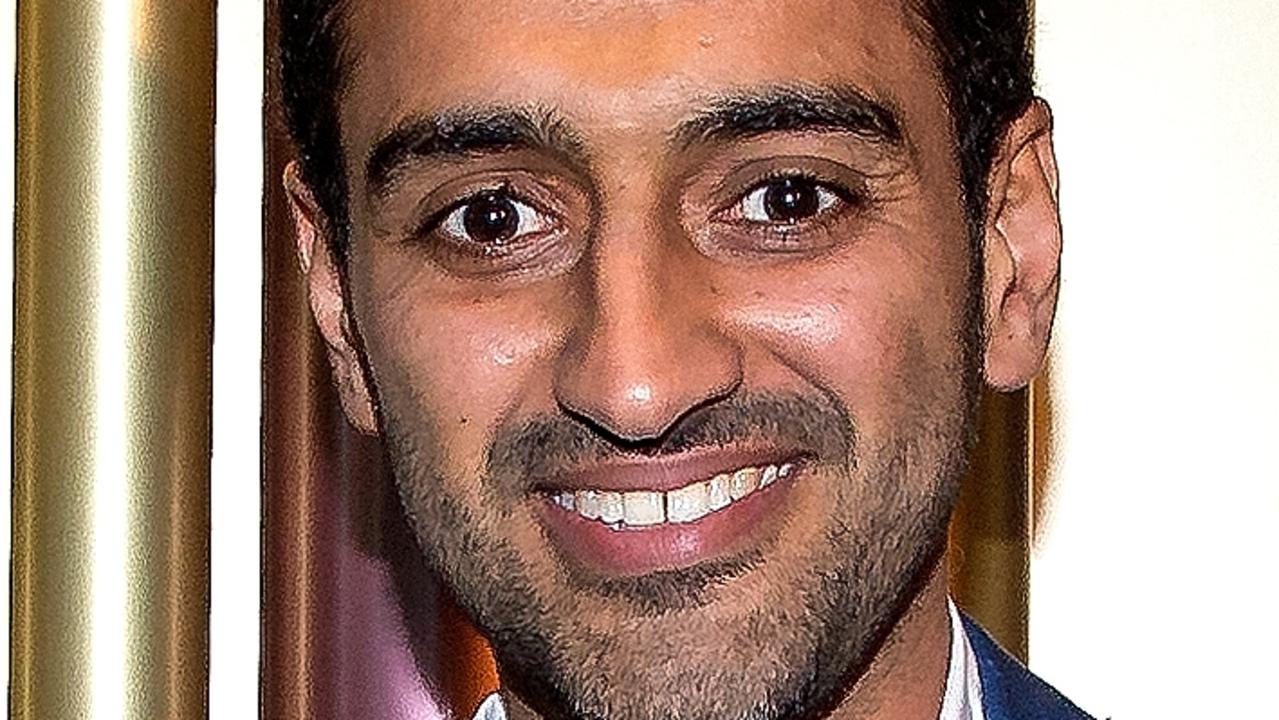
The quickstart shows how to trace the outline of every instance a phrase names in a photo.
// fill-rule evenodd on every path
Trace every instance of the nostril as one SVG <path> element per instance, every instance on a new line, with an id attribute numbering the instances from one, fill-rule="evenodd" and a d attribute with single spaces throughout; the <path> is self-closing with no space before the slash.
<path id="1" fill-rule="evenodd" d="M 743 359 L 740 345 L 694 311 L 656 313 L 652 307 L 631 313 L 603 312 L 591 316 L 591 322 L 576 327 L 554 361 L 554 398 L 563 411 L 618 447 L 640 453 L 660 447 L 669 430 L 690 412 L 731 395 L 742 382 Z"/>
<path id="2" fill-rule="evenodd" d="M 733 379 L 718 386 L 713 386 L 697 396 L 680 396 L 669 402 L 660 402 L 660 398 L 651 398 L 645 412 L 636 412 L 638 405 L 627 407 L 603 403 L 596 405 L 566 402 L 561 398 L 556 402 L 563 413 L 581 423 L 622 452 L 640 455 L 654 455 L 671 450 L 672 439 L 678 437 L 681 426 L 705 409 L 728 400 L 738 392 L 742 384 L 740 375 L 735 375 Z M 652 393 L 651 386 L 641 385 L 645 389 Z"/>
<path id="3" fill-rule="evenodd" d="M 558 405 L 564 414 L 582 424 L 620 451 L 640 455 L 656 454 L 661 452 L 667 427 L 646 428 L 633 424 L 625 424 L 602 409 L 586 409 L 567 404 L 561 401 Z"/>

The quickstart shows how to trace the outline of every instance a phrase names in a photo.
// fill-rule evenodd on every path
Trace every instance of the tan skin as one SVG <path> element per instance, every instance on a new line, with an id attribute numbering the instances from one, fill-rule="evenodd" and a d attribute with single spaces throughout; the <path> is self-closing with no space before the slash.
<path id="1" fill-rule="evenodd" d="M 622 442 L 658 437 L 697 407 L 752 390 L 832 392 L 859 419 L 859 434 L 874 440 L 909 424 L 908 410 L 952 395 L 957 333 L 965 308 L 969 254 L 951 127 L 931 57 L 902 9 L 880 2 L 421 2 L 382 0 L 375 11 L 356 9 L 345 28 L 355 62 L 341 107 L 352 235 L 345 286 L 325 237 L 332 227 L 293 167 L 286 178 L 294 205 L 299 249 L 318 326 L 325 338 L 347 416 L 361 430 L 380 433 L 378 402 L 428 429 L 439 455 L 441 490 L 468 508 L 483 506 L 478 475 L 495 427 L 535 414 L 570 413 Z M 1027 384 L 1042 364 L 1054 313 L 1061 243 L 1050 115 L 1037 100 L 1006 130 L 992 168 L 983 260 L 981 377 L 991 386 L 1010 390 Z M 570 124 L 588 163 L 535 149 L 410 162 L 396 169 L 388 189 L 371 188 L 359 162 L 390 129 L 407 118 L 478 106 L 552 108 Z M 670 134 L 713 94 L 779 86 L 852 87 L 893 110 L 901 125 L 901 143 L 878 142 L 849 132 L 781 132 L 673 147 Z M 829 717 L 936 718 L 950 649 L 943 559 L 936 565 L 868 669 Z M 423 240 L 420 220 L 496 183 L 530 199 L 532 239 L 520 253 L 496 258 L 450 246 L 437 226 Z M 743 200 L 763 177 L 790 172 L 856 186 L 872 200 L 854 202 L 826 193 L 821 219 L 787 235 L 768 225 L 742 229 Z M 769 549 L 777 563 L 802 563 L 830 523 L 830 503 L 803 488 L 796 490 L 785 534 Z M 678 627 L 731 622 L 741 608 L 778 600 L 778 571 L 765 569 L 733 581 L 732 591 Z M 546 538 L 521 505 L 501 528 L 528 566 L 549 577 L 537 589 L 556 596 Z M 630 622 L 624 609 L 601 601 L 582 613 L 599 620 L 598 632 Z M 507 694 L 512 717 L 537 716 L 517 695 Z"/>

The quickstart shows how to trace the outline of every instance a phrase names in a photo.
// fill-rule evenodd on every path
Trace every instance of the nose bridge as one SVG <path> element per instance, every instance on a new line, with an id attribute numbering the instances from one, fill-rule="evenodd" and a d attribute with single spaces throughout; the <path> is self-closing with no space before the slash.
<path id="1" fill-rule="evenodd" d="M 658 239 L 660 231 L 644 226 L 624 229 L 616 225 L 597 236 L 590 262 L 579 323 L 561 361 L 556 390 L 559 404 L 621 439 L 636 441 L 656 439 L 690 410 L 731 393 L 741 382 L 740 352 L 730 339 L 716 329 L 713 304 L 698 297 L 696 269 L 672 247 Z"/>

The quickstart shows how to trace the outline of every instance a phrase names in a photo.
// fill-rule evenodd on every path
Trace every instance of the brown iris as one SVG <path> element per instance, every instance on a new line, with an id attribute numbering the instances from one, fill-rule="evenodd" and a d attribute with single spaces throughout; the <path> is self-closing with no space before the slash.
<path id="1" fill-rule="evenodd" d="M 462 218 L 464 228 L 472 241 L 488 245 L 501 245 L 514 237 L 519 227 L 519 212 L 513 201 L 504 194 L 496 192 L 488 192 L 477 197 L 467 205 Z"/>
<path id="2" fill-rule="evenodd" d="M 813 181 L 803 178 L 780 178 L 769 183 L 765 190 L 763 206 L 771 221 L 785 223 L 795 223 L 816 215 L 820 208 L 819 189 Z"/>

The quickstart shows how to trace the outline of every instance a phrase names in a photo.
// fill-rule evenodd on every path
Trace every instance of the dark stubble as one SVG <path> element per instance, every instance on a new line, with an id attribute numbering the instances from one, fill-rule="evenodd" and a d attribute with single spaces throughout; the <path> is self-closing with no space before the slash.
<path id="1" fill-rule="evenodd" d="M 741 396 L 700 409 L 683 418 L 661 441 L 645 448 L 621 448 L 592 428 L 567 416 L 539 417 L 495 432 L 482 478 L 483 507 L 469 507 L 445 491 L 441 450 L 392 398 L 382 397 L 383 423 L 395 478 L 423 553 L 494 648 L 505 686 L 544 717 L 635 720 L 737 718 L 757 720 L 819 717 L 834 708 L 860 676 L 928 578 L 945 547 L 946 528 L 971 440 L 976 391 L 972 361 L 965 357 L 968 372 L 951 372 L 949 393 L 933 387 L 890 438 L 859 440 L 851 414 L 830 394 Z M 756 439 L 807 450 L 811 462 L 803 482 L 823 482 L 832 502 L 820 545 L 809 550 L 805 566 L 776 567 L 763 552 L 747 553 L 688 568 L 623 579 L 582 576 L 565 567 L 532 567 L 503 530 L 538 479 L 617 456 L 620 452 L 662 454 Z M 760 572 L 776 590 L 775 601 L 746 609 L 732 625 L 714 624 L 701 617 L 709 606 L 733 601 L 733 579 Z M 617 622 L 602 628 L 589 625 L 591 611 L 604 607 Z M 564 579 L 556 588 L 536 581 L 550 575 Z"/>

